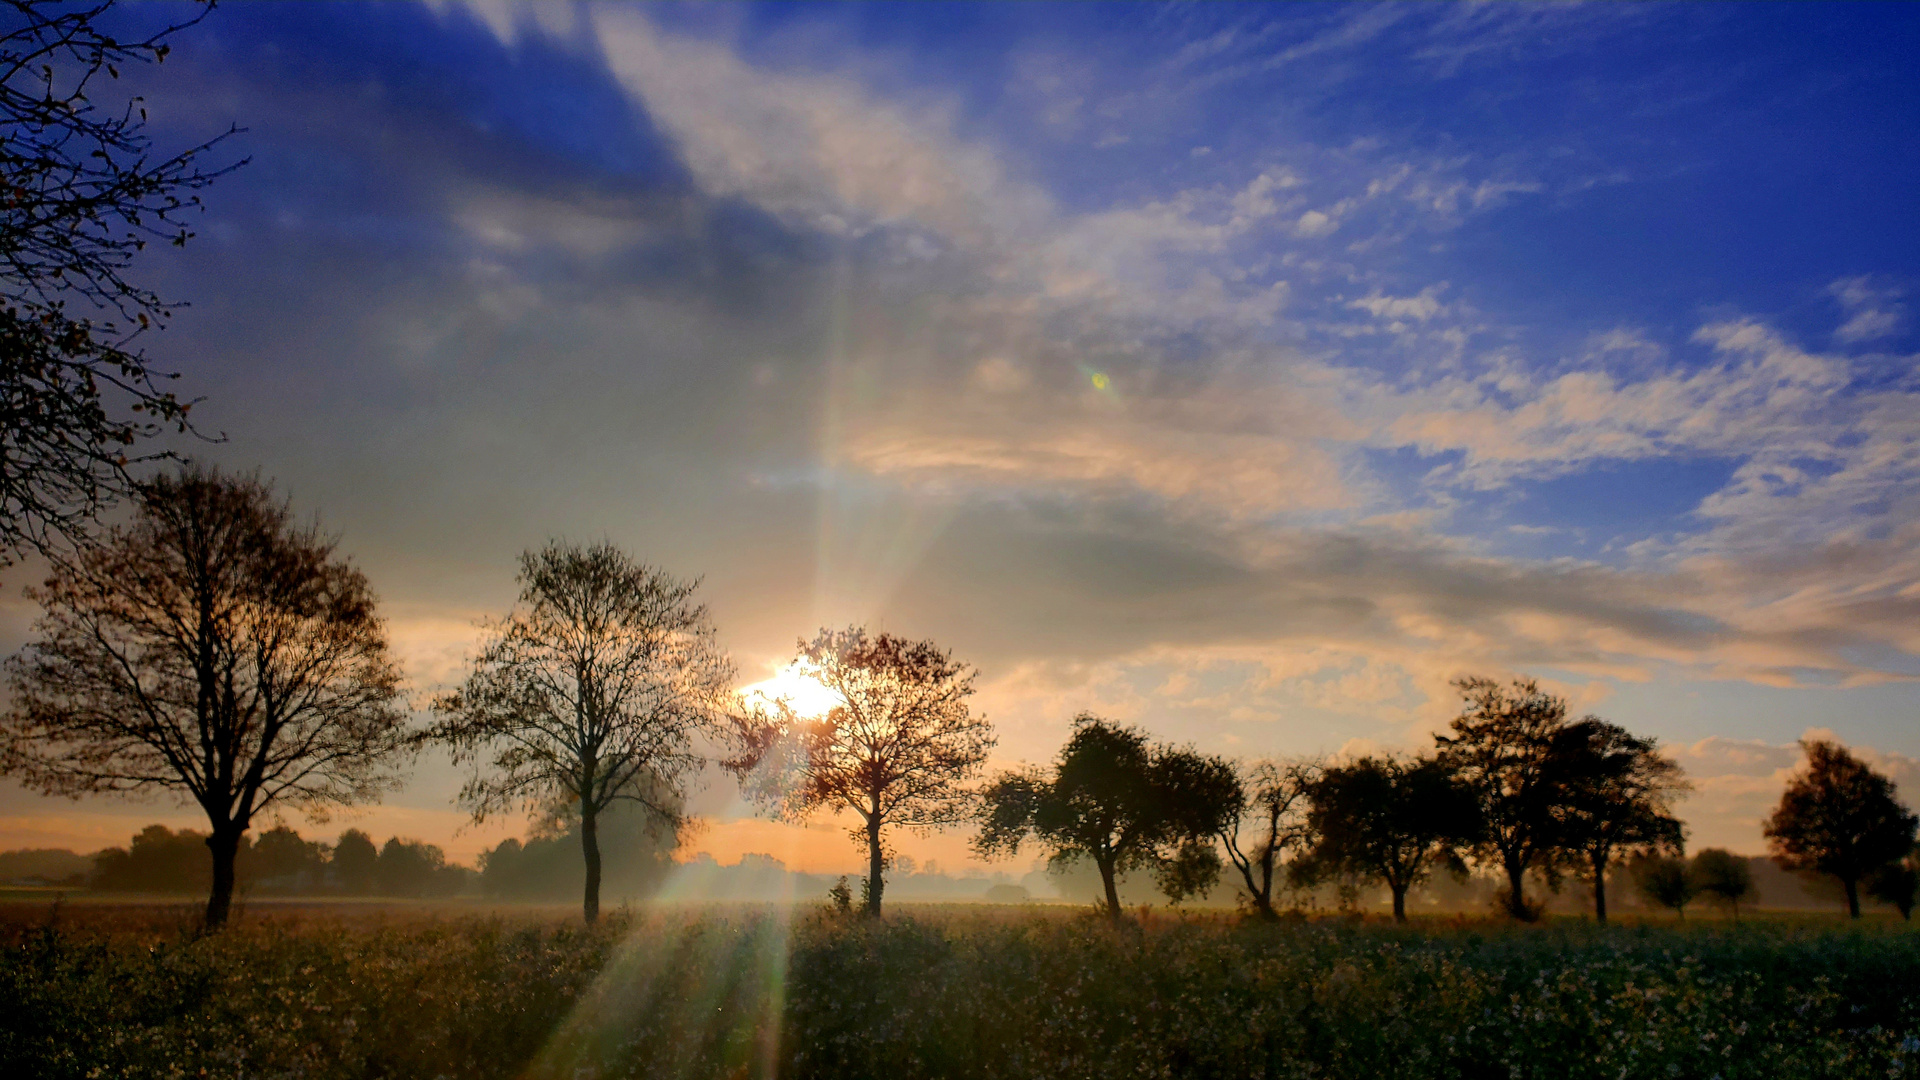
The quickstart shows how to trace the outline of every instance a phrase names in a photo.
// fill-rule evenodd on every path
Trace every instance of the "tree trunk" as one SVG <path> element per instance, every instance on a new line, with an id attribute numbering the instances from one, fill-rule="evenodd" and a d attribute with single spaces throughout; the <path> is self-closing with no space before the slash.
<path id="1" fill-rule="evenodd" d="M 1607 859 L 1604 855 L 1597 855 L 1592 859 L 1594 888 L 1595 912 L 1597 923 L 1604 925 L 1608 920 L 1605 875 Z"/>
<path id="2" fill-rule="evenodd" d="M 221 928 L 228 920 L 235 885 L 237 852 L 243 830 L 227 826 L 216 826 L 206 841 L 212 855 L 212 885 L 205 913 L 205 925 L 209 930 Z"/>
<path id="3" fill-rule="evenodd" d="M 1524 880 L 1525 864 L 1510 856 L 1505 859 L 1505 868 L 1509 883 L 1507 905 L 1510 916 L 1519 921 L 1530 921 L 1532 914 L 1526 904 L 1524 894 Z"/>
<path id="4" fill-rule="evenodd" d="M 602 875 L 602 859 L 597 837 L 597 814 L 582 804 L 581 838 L 586 870 L 584 897 L 584 919 L 589 925 L 597 922 L 600 909 L 600 890 Z"/>
<path id="5" fill-rule="evenodd" d="M 884 884 L 884 859 L 880 836 L 880 818 L 876 815 L 868 819 L 867 829 L 869 852 L 869 871 L 865 913 L 868 917 L 877 918 L 881 915 Z"/>
<path id="6" fill-rule="evenodd" d="M 1405 905 L 1405 899 L 1407 891 L 1407 885 L 1390 883 L 1392 898 L 1393 917 L 1397 923 L 1404 923 L 1408 921 Z"/>
<path id="7" fill-rule="evenodd" d="M 1116 872 L 1113 860 L 1095 860 L 1101 873 L 1109 916 L 1113 921 L 1118 922 L 1121 918 L 1121 909 L 1117 891 Z"/>
<path id="8" fill-rule="evenodd" d="M 1858 891 L 1858 878 L 1847 877 L 1842 879 L 1850 918 L 1856 919 L 1860 918 L 1860 907 Z"/>

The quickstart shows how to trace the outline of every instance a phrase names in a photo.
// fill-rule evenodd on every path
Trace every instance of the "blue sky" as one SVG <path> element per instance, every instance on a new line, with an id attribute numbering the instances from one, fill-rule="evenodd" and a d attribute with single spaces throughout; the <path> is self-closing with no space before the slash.
<path id="1" fill-rule="evenodd" d="M 1454 711 L 1446 680 L 1466 672 L 1537 674 L 1586 707 L 1666 741 L 1700 785 L 1686 810 L 1698 841 L 1759 850 L 1758 823 L 1807 730 L 1832 730 L 1908 782 L 1920 777 L 1920 551 L 1919 204 L 1920 16 L 1901 5 L 543 5 L 230 5 L 184 36 L 168 64 L 138 76 L 166 140 L 242 125 L 247 167 L 214 189 L 195 244 L 148 264 L 157 288 L 193 304 L 156 345 L 228 439 L 209 456 L 276 476 L 372 573 L 419 686 L 455 678 L 476 618 L 510 603 L 513 554 L 552 535 L 608 537 L 704 585 L 746 678 L 772 672 L 800 633 L 853 620 L 937 639 L 977 664 L 1005 763 L 1045 758 L 1079 709 L 1102 711 L 1207 749 L 1244 755 L 1419 747 Z M 108 835 L 151 809 L 59 808 L 15 793 L 0 799 L 0 841 Z M 448 770 L 433 766 L 378 819 L 460 849 Z M 714 790 L 712 846 L 785 843 Z M 10 595 L 4 633 L 20 641 L 32 612 Z M 837 831 L 792 849 L 826 867 Z"/>

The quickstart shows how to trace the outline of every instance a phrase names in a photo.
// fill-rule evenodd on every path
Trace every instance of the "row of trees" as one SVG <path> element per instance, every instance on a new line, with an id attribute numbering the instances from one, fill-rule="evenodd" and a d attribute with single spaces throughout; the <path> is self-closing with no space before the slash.
<path id="1" fill-rule="evenodd" d="M 472 771 L 460 799 L 477 820 L 506 811 L 562 815 L 568 825 L 537 843 L 578 843 L 584 914 L 596 919 L 603 876 L 601 820 L 617 804 L 669 842 L 682 825 L 688 783 L 711 761 L 733 772 L 752 799 L 788 819 L 845 811 L 868 858 L 864 908 L 878 914 L 897 834 L 978 822 L 978 851 L 996 857 L 1037 842 L 1057 860 L 1088 859 L 1100 872 L 1108 910 L 1118 917 L 1117 875 L 1146 868 L 1174 899 L 1209 888 L 1230 864 L 1254 909 L 1271 917 L 1278 892 L 1306 881 L 1357 878 L 1384 883 L 1403 918 L 1406 892 L 1436 872 L 1475 863 L 1505 876 L 1507 911 L 1531 919 L 1527 876 L 1584 878 L 1604 921 L 1608 868 L 1625 855 L 1678 855 L 1685 834 L 1671 807 L 1687 783 L 1656 743 L 1593 716 L 1570 718 L 1566 702 L 1528 681 L 1460 680 L 1463 709 L 1427 755 L 1252 766 L 1152 742 L 1137 729 L 1083 716 L 1051 768 L 1020 770 L 974 786 L 995 740 L 990 724 L 969 708 L 976 673 L 930 642 L 830 629 L 800 644 L 793 667 L 822 686 L 833 706 L 811 717 L 786 700 L 743 700 L 698 588 L 609 546 L 556 543 L 522 556 L 519 603 L 492 623 L 461 687 L 434 700 L 432 724 L 413 725 L 369 584 L 314 523 L 299 524 L 265 482 L 190 467 L 140 483 L 133 518 L 56 568 L 30 595 L 42 605 L 35 642 L 7 663 L 13 705 L 0 719 L 0 767 L 49 793 L 172 791 L 203 808 L 212 858 L 207 923 L 224 921 L 249 827 L 264 812 L 364 802 L 399 783 L 406 760 L 426 745 L 444 745 Z M 1885 875 L 1912 849 L 1915 818 L 1893 798 L 1891 783 L 1833 743 L 1811 742 L 1807 772 L 1792 783 L 1766 831 L 1781 863 L 1834 876 L 1857 915 L 1859 886 Z"/>
<path id="2" fill-rule="evenodd" d="M 439 846 L 392 836 L 381 846 L 362 830 L 349 829 L 332 845 L 306 839 L 289 827 L 280 824 L 243 843 L 236 858 L 235 879 L 243 889 L 283 895 L 324 895 L 410 897 L 442 897 L 461 892 L 468 884 L 473 872 L 447 862 Z M 105 891 L 175 893 L 205 892 L 211 885 L 213 870 L 207 834 L 188 829 L 175 831 L 156 824 L 141 830 L 126 848 L 114 847 L 98 852 L 84 884 Z"/>

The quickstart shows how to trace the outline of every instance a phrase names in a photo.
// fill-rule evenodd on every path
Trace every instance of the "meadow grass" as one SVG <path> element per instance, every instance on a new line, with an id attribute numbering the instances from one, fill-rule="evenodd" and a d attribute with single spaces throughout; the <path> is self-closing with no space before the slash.
<path id="1" fill-rule="evenodd" d="M 1116 927 L 1071 909 L 905 908 L 877 923 L 740 905 L 619 912 L 591 929 L 551 911 L 477 913 L 435 908 L 256 907 L 226 933 L 196 936 L 188 909 L 123 905 L 0 920 L 0 1055 L 9 1075 L 40 1077 L 1383 1077 L 1902 1077 L 1920 1068 L 1920 937 L 1896 922 L 1776 919 L 1596 927 L 1569 919 L 1525 928 L 1480 919 L 1429 920 L 1407 927 L 1333 919 L 1260 924 L 1222 916 L 1154 917 Z"/>

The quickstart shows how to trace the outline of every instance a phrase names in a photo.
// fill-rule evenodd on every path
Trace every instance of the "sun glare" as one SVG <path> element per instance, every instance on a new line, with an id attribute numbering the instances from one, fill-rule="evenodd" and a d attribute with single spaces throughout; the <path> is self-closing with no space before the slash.
<path id="1" fill-rule="evenodd" d="M 810 665 L 794 662 L 779 670 L 774 676 L 743 688 L 742 694 L 750 698 L 757 697 L 769 702 L 784 700 L 797 715 L 809 718 L 822 716 L 843 702 L 840 695 L 815 679 Z"/>

